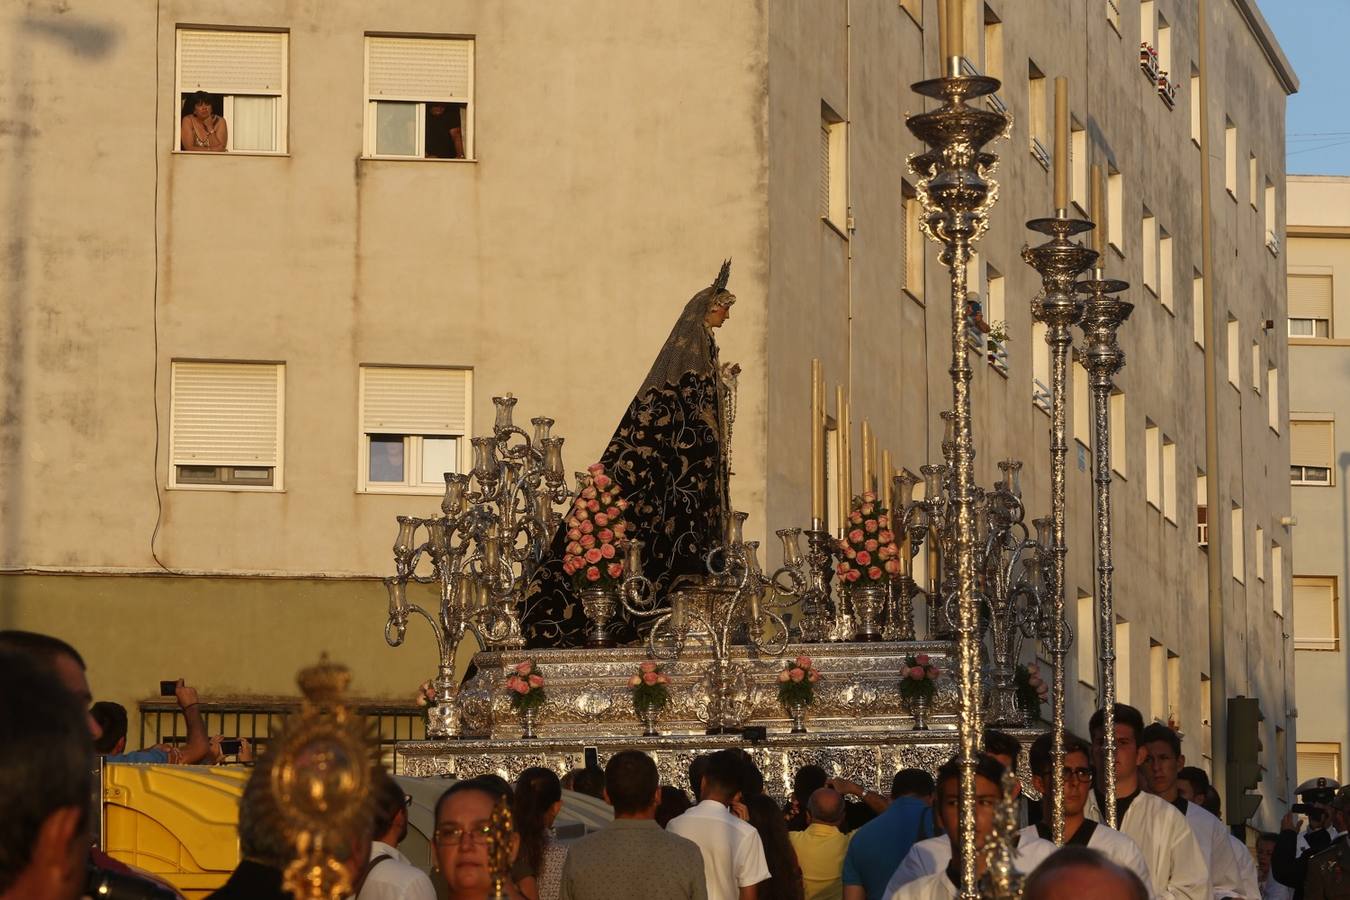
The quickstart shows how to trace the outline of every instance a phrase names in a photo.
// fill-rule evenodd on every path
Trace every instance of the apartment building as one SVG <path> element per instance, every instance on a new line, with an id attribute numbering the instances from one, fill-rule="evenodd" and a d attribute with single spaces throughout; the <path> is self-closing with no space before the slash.
<path id="1" fill-rule="evenodd" d="M 582 2 L 370 0 L 314 6 L 208 0 L 34 2 L 6 14 L 5 130 L 6 327 L 0 335 L 5 394 L 0 451 L 0 624 L 58 631 L 87 652 L 97 694 L 135 705 L 160 678 L 183 674 L 216 694 L 285 694 L 297 663 L 325 650 L 353 665 L 359 693 L 398 699 L 432 671 L 431 635 L 413 630 L 403 650 L 383 645 L 383 593 L 395 514 L 430 514 L 442 470 L 465 465 L 465 437 L 486 431 L 493 395 L 514 392 L 520 415 L 553 415 L 573 469 L 596 458 L 685 300 L 733 257 L 734 318 L 719 334 L 723 359 L 741 362 L 732 493 L 757 538 L 808 519 L 810 359 L 821 358 L 829 386 L 846 389 L 854 429 L 864 417 L 899 467 L 940 459 L 939 411 L 949 407 L 947 275 L 920 234 L 905 115 L 925 107 L 907 85 L 938 71 L 935 0 L 782 0 L 756 4 Z M 1107 172 L 1107 274 L 1129 280 L 1136 311 L 1121 335 L 1128 359 L 1112 407 L 1120 696 L 1183 731 L 1191 760 L 1210 766 L 1213 698 L 1259 696 L 1265 715 L 1267 826 L 1288 798 L 1285 610 L 1290 597 L 1287 370 L 1284 336 L 1265 324 L 1284 318 L 1284 100 L 1297 81 L 1252 0 L 966 0 L 966 66 L 1004 81 L 993 102 L 1014 117 L 997 177 L 1002 193 L 971 278 L 985 317 L 1007 336 L 995 346 L 973 331 L 976 448 L 981 482 L 993 482 L 998 459 L 1021 457 L 1031 516 L 1048 511 L 1048 353 L 1029 313 L 1039 280 L 1020 259 L 1028 219 L 1051 213 L 1051 80 L 1069 78 L 1073 212 L 1086 214 L 1092 164 Z M 1069 712 L 1081 730 L 1094 701 L 1089 408 L 1084 371 L 1075 363 L 1071 383 L 1069 616 L 1077 635 Z M 183 150 L 183 140 L 212 142 L 185 120 L 199 89 L 228 129 L 225 153 Z M 1206 612 L 1216 597 L 1225 639 L 1211 642 Z M 1207 193 L 1200 190 L 1203 154 L 1213 159 Z M 1206 478 L 1216 481 L 1219 509 L 1209 509 Z M 1219 423 L 1207 438 L 1206 402 Z"/>

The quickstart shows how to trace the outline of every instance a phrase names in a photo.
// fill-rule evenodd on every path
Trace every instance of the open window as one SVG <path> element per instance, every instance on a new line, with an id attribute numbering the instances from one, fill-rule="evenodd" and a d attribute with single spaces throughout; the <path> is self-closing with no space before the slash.
<path id="1" fill-rule="evenodd" d="M 366 36 L 366 88 L 365 155 L 369 157 L 411 159 L 474 159 L 473 113 L 474 40 L 461 38 Z"/>
<path id="2" fill-rule="evenodd" d="M 239 152 L 284 154 L 287 150 L 288 33 L 271 31 L 178 28 L 176 46 L 177 68 L 176 93 L 180 106 L 176 148 L 181 151 Z"/>

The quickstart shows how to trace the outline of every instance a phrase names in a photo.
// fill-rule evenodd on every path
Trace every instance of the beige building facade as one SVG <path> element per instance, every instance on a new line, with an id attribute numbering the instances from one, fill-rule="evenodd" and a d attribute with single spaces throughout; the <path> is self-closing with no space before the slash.
<path id="1" fill-rule="evenodd" d="M 1298 720 L 1297 745 L 1298 780 L 1328 775 L 1344 782 L 1350 733 L 1347 729 L 1350 671 L 1346 656 L 1344 591 L 1350 574 L 1345 478 L 1350 464 L 1349 404 L 1350 333 L 1343 324 L 1350 312 L 1350 177 L 1297 175 L 1289 177 L 1288 237 L 1291 469 L 1296 548 L 1293 582 L 1294 617 L 1292 630 L 1295 649 Z"/>
<path id="2" fill-rule="evenodd" d="M 213 693 L 287 694 L 295 666 L 325 649 L 352 664 L 362 694 L 402 698 L 433 669 L 431 636 L 412 630 L 405 649 L 384 646 L 382 589 L 397 514 L 430 514 L 438 467 L 464 464 L 464 435 L 488 430 L 492 396 L 513 391 L 520 416 L 553 415 L 572 469 L 596 459 L 685 300 L 730 256 L 739 302 L 719 335 L 723 359 L 741 363 L 732 493 L 757 538 L 808 519 L 810 359 L 848 393 L 854 429 L 864 417 L 901 467 L 940 458 L 938 413 L 950 404 L 947 275 L 918 233 L 905 117 L 925 104 L 907 85 L 938 70 L 934 0 L 777 0 L 756 4 L 568 2 L 377 2 L 307 5 L 195 0 L 110 4 L 37 1 L 11 8 L 0 42 L 14 76 L 1 86 L 7 178 L 3 441 L 0 445 L 0 626 L 53 630 L 88 654 L 96 693 L 133 705 L 162 677 L 182 674 Z M 992 482 L 999 458 L 1022 458 L 1031 516 L 1048 512 L 1047 353 L 1029 314 L 1039 280 L 1019 258 L 1028 219 L 1050 213 L 1050 100 L 1056 75 L 1070 79 L 1074 207 L 1086 213 L 1090 164 L 1108 170 L 1108 275 L 1128 279 L 1136 311 L 1121 335 L 1128 359 L 1114 406 L 1116 582 L 1122 698 L 1183 731 L 1190 760 L 1210 767 L 1213 697 L 1259 696 L 1266 717 L 1263 825 L 1274 825 L 1289 795 L 1286 607 L 1289 597 L 1286 358 L 1283 334 L 1264 325 L 1283 316 L 1284 100 L 1297 81 L 1251 0 L 966 1 L 968 65 L 998 77 L 1014 124 L 999 152 L 1001 194 L 974 278 L 986 321 L 1007 323 L 1004 351 L 975 350 L 975 429 L 981 482 Z M 1086 391 L 1075 373 L 1071 401 L 1069 618 L 1082 638 L 1092 633 L 1091 459 Z M 228 153 L 180 151 L 185 94 L 207 90 L 232 131 Z M 1071 653 L 1070 720 L 1082 731 L 1094 701 L 1093 647 L 1087 639 Z M 1211 667 L 1208 554 L 1218 554 L 1225 666 Z M 436 105 L 457 114 L 464 159 L 429 139 Z M 1216 432 L 1205 433 L 1205 366 L 1217 371 Z M 1202 146 L 1212 159 L 1207 205 L 1200 190 Z M 1217 481 L 1220 510 L 1206 510 L 1204 475 Z M 1208 339 L 1200 325 L 1207 304 L 1217 324 Z M 1218 471 L 1206 472 L 1206 444 L 1216 447 Z"/>

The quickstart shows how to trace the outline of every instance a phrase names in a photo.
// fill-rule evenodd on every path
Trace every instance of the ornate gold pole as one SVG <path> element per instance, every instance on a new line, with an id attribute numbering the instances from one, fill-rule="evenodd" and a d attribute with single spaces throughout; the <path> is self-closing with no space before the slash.
<path id="1" fill-rule="evenodd" d="M 951 270 L 951 375 L 953 387 L 953 441 L 948 455 L 956 504 L 955 539 L 958 656 L 960 665 L 961 863 L 961 897 L 978 898 L 975 819 L 975 778 L 982 700 L 975 584 L 974 446 L 972 438 L 970 384 L 972 373 L 968 360 L 965 330 L 968 263 L 973 245 L 988 228 L 988 212 L 997 198 L 997 185 L 988 177 L 998 158 L 980 148 L 1005 131 L 1008 121 L 1005 115 L 969 106 L 966 100 L 995 92 L 1000 84 L 995 78 L 959 75 L 959 59 L 949 58 L 947 76 L 914 84 L 916 93 L 941 101 L 936 109 L 907 118 L 908 128 L 931 149 L 910 159 L 910 169 L 919 177 L 918 194 L 924 206 L 923 232 L 944 247 L 939 259 Z"/>
<path id="2" fill-rule="evenodd" d="M 1067 210 L 1059 209 L 1055 217 L 1030 220 L 1026 227 L 1051 237 L 1045 244 L 1023 250 L 1023 259 L 1042 276 L 1043 292 L 1032 304 L 1033 318 L 1047 326 L 1046 337 L 1051 356 L 1052 421 L 1050 447 L 1051 467 L 1052 554 L 1048 582 L 1052 620 L 1046 638 L 1053 672 L 1052 695 L 1052 775 L 1053 781 L 1052 832 L 1056 844 L 1063 844 L 1064 820 L 1063 792 L 1065 657 L 1071 638 L 1065 616 L 1064 586 L 1066 510 L 1066 411 L 1068 364 L 1072 342 L 1070 327 L 1081 319 L 1083 303 L 1076 295 L 1076 279 L 1096 259 L 1096 253 L 1069 238 L 1093 227 L 1089 221 L 1068 218 Z"/>
<path id="3" fill-rule="evenodd" d="M 1079 284 L 1079 289 L 1088 295 L 1080 325 L 1085 339 L 1084 361 L 1092 392 L 1094 428 L 1094 528 L 1096 543 L 1097 602 L 1099 637 L 1098 705 L 1103 711 L 1104 759 L 1103 786 L 1106 822 L 1112 828 L 1117 827 L 1114 712 L 1116 702 L 1112 554 L 1110 429 L 1109 408 L 1114 376 L 1124 366 L 1124 354 L 1117 341 L 1117 329 L 1130 315 L 1134 305 L 1114 296 L 1130 286 L 1124 281 L 1106 279 L 1099 267 L 1092 278 Z"/>

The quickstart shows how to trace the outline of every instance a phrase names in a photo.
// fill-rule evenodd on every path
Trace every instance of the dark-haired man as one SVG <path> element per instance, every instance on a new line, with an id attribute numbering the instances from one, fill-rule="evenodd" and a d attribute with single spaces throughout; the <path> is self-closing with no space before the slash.
<path id="1" fill-rule="evenodd" d="M 935 786 L 933 776 L 917 768 L 898 771 L 892 782 L 890 805 L 878 817 L 855 832 L 845 856 L 842 874 L 845 900 L 882 900 L 887 883 L 912 846 L 918 841 L 934 835 L 935 824 L 932 806 Z"/>
<path id="2" fill-rule="evenodd" d="M 435 900 L 436 892 L 427 874 L 413 864 L 398 848 L 408 834 L 408 803 L 410 799 L 399 783 L 383 769 L 378 768 L 371 787 L 376 811 L 369 859 L 362 877 L 359 900 Z"/>
<path id="3" fill-rule="evenodd" d="M 1125 704 L 1116 704 L 1114 708 L 1116 787 L 1116 809 L 1119 829 L 1138 845 L 1147 862 L 1153 895 L 1161 900 L 1210 900 L 1211 888 L 1208 867 L 1198 844 L 1182 813 L 1165 800 L 1142 791 L 1141 768 L 1148 754 L 1142 743 L 1144 724 L 1139 710 Z M 1094 765 L 1098 772 L 1104 771 L 1104 714 L 1098 709 L 1089 721 Z M 1104 821 L 1105 796 L 1099 783 L 1087 800 L 1086 815 L 1096 821 Z"/>
<path id="4" fill-rule="evenodd" d="M 71 900 L 82 895 L 89 846 L 87 826 L 91 780 L 92 745 L 85 711 L 52 673 L 24 654 L 0 650 L 0 730 L 6 737 L 0 744 L 0 803 L 6 827 L 0 829 L 0 899 L 41 898 L 45 900 Z"/>
<path id="5" fill-rule="evenodd" d="M 656 764 L 645 754 L 638 751 L 623 751 L 612 756 L 606 765 L 606 798 L 614 808 L 614 819 L 609 825 L 571 844 L 562 871 L 559 900 L 626 900 L 639 894 L 646 900 L 708 900 L 702 853 L 696 844 L 663 830 L 655 823 L 655 813 L 660 801 L 661 789 Z"/>
<path id="6" fill-rule="evenodd" d="M 199 708 L 197 691 L 180 680 L 176 684 L 175 695 L 186 724 L 186 741 L 182 747 L 162 743 L 141 750 L 127 751 L 128 718 L 125 708 L 116 702 L 100 701 L 91 706 L 91 715 L 100 726 L 101 734 L 95 744 L 96 750 L 109 763 L 178 764 L 193 765 L 209 755 L 211 746 Z"/>
<path id="7" fill-rule="evenodd" d="M 730 806 L 741 798 L 745 773 L 742 755 L 732 750 L 722 750 L 710 755 L 701 779 L 700 803 L 668 822 L 667 831 L 693 841 L 701 850 L 709 900 L 756 900 L 758 883 L 770 878 L 761 838 L 754 827 L 731 813 Z"/>
<path id="8" fill-rule="evenodd" d="M 1181 751 L 1181 740 L 1174 730 L 1155 721 L 1144 728 L 1141 741 L 1149 753 L 1144 768 L 1147 779 L 1146 789 L 1172 804 L 1185 816 L 1209 868 L 1212 891 L 1215 898 L 1248 897 L 1260 891 L 1255 883 L 1243 885 L 1244 878 L 1233 852 L 1232 837 L 1225 826 L 1199 802 L 1191 802 L 1180 795 L 1178 778 L 1180 769 L 1185 765 L 1185 758 Z"/>

